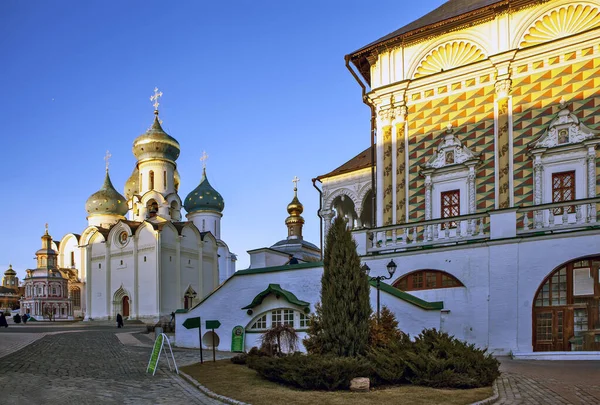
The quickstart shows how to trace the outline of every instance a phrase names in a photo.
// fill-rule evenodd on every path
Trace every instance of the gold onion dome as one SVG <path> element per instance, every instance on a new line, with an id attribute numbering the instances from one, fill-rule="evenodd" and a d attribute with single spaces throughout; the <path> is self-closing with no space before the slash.
<path id="1" fill-rule="evenodd" d="M 134 140 L 132 151 L 138 161 L 148 159 L 166 159 L 173 162 L 176 161 L 180 153 L 180 146 L 177 140 L 176 140 L 165 132 L 162 128 L 158 116 L 158 111 L 155 111 L 155 118 L 151 128 Z"/>
<path id="2" fill-rule="evenodd" d="M 125 197 L 129 200 L 135 195 L 139 194 L 138 180 L 139 182 L 139 171 L 137 165 L 133 171 L 131 175 L 128 179 L 125 184 L 124 193 L 125 191 Z"/>
<path id="3" fill-rule="evenodd" d="M 294 222 L 299 222 L 304 223 L 304 219 L 301 216 L 303 209 L 303 205 L 299 200 L 297 196 L 297 189 L 295 186 L 294 191 L 294 197 L 292 201 L 288 204 L 287 209 L 289 216 L 286 220 L 286 224 Z"/>
<path id="4" fill-rule="evenodd" d="M 201 211 L 213 211 L 222 212 L 224 208 L 224 201 L 222 197 L 210 184 L 206 175 L 206 169 L 203 169 L 203 174 L 199 185 L 189 193 L 184 202 L 184 207 L 187 212 L 190 213 Z"/>
<path id="5" fill-rule="evenodd" d="M 7 269 L 4 273 L 4 275 L 9 276 L 13 276 L 17 274 L 15 270 L 12 269 L 12 265 L 10 263 L 9 265 L 9 269 Z"/>
<path id="6" fill-rule="evenodd" d="M 125 197 L 120 194 L 113 186 L 109 176 L 108 170 L 107 169 L 104 183 L 101 189 L 90 196 L 86 202 L 86 210 L 89 215 L 116 215 L 123 216 L 128 212 L 128 208 Z"/>

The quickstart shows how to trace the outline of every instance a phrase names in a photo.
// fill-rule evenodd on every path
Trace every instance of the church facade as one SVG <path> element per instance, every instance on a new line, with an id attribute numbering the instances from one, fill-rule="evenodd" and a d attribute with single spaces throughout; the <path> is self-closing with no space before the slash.
<path id="1" fill-rule="evenodd" d="M 359 245 L 359 252 L 370 268 L 383 274 L 390 258 L 399 265 L 390 285 L 430 302 L 444 302 L 436 326 L 459 337 L 500 354 L 557 351 L 600 351 L 600 228 L 598 218 L 600 183 L 600 57 L 600 1 L 465 1 L 451 0 L 418 20 L 346 56 L 347 65 L 363 89 L 364 100 L 372 112 L 371 147 L 331 172 L 318 178 L 323 185 L 322 216 L 326 230 L 335 214 L 346 217 Z"/>
<path id="2" fill-rule="evenodd" d="M 176 163 L 180 150 L 179 142 L 164 131 L 158 116 L 158 97 L 163 94 L 155 91 L 155 117 L 151 128 L 134 140 L 133 147 L 136 162 L 133 172 L 125 184 L 123 196 L 115 189 L 110 179 L 107 162 L 105 179 L 101 188 L 90 196 L 86 203 L 88 227 L 79 234 L 72 233 L 65 235 L 57 245 L 59 268 L 74 269 L 83 282 L 79 307 L 75 307 L 75 316 L 89 320 L 114 319 L 118 313 L 127 318 L 153 322 L 177 309 L 190 307 L 212 291 L 224 280 L 234 273 L 236 257 L 221 238 L 220 229 L 224 200 L 208 181 L 205 166 L 199 185 L 183 199 L 179 195 L 179 176 Z M 184 221 L 182 212 L 183 208 L 187 213 Z"/>

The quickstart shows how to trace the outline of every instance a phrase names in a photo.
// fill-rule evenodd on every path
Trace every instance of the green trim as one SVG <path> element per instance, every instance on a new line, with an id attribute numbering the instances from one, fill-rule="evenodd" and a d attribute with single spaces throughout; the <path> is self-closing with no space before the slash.
<path id="1" fill-rule="evenodd" d="M 426 310 L 441 310 L 444 306 L 443 301 L 431 302 L 426 301 L 419 298 L 396 288 L 383 282 L 380 282 L 380 290 L 383 291 L 400 299 L 414 305 Z M 373 280 L 369 282 L 372 287 L 377 287 L 377 282 Z"/>
<path id="2" fill-rule="evenodd" d="M 178 309 L 174 312 L 177 314 L 178 313 L 187 313 L 188 311 L 188 309 Z"/>
<path id="3" fill-rule="evenodd" d="M 241 270 L 234 273 L 234 276 L 248 275 L 253 274 L 258 274 L 293 270 L 319 267 L 323 267 L 323 262 L 308 262 L 306 263 L 301 263 L 293 265 L 286 265 L 270 267 L 262 268 L 251 269 Z"/>
<path id="4" fill-rule="evenodd" d="M 302 307 L 307 307 L 311 304 L 308 302 L 299 300 L 293 293 L 284 289 L 278 284 L 270 284 L 265 290 L 260 293 L 253 299 L 252 303 L 240 309 L 251 309 L 261 304 L 265 297 L 271 294 L 275 294 L 277 297 L 282 296 L 290 303 Z"/>

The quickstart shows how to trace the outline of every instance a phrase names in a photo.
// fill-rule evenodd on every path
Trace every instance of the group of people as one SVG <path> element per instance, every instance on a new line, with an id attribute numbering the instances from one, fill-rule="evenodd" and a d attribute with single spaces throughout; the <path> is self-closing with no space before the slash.
<path id="1" fill-rule="evenodd" d="M 25 325 L 30 316 L 28 314 L 24 314 L 23 316 L 17 313 L 13 318 L 14 322 L 17 324 L 21 323 L 21 320 Z M 7 328 L 8 324 L 5 313 L 4 312 L 0 312 L 0 327 L 3 327 Z"/>

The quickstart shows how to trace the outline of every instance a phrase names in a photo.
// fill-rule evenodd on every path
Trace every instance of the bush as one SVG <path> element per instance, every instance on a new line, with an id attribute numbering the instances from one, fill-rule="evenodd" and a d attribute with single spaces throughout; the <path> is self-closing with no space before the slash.
<path id="1" fill-rule="evenodd" d="M 390 311 L 388 307 L 384 305 L 381 310 L 379 322 L 376 313 L 372 314 L 369 320 L 369 335 L 368 342 L 370 348 L 386 347 L 395 342 L 401 342 L 406 336 L 403 332 L 398 329 L 398 322 L 396 319 L 394 314 Z"/>
<path id="2" fill-rule="evenodd" d="M 484 350 L 476 348 L 474 344 L 467 344 L 445 333 L 432 329 L 425 329 L 415 340 L 412 351 L 406 351 L 404 355 L 409 372 L 406 378 L 413 384 L 433 387 L 462 388 L 473 388 L 491 385 L 500 374 L 498 360 Z"/>
<path id="3" fill-rule="evenodd" d="M 230 361 L 234 364 L 244 365 L 246 364 L 248 355 L 245 353 L 241 353 L 231 358 Z"/>
<path id="4" fill-rule="evenodd" d="M 371 373 L 373 377 L 372 385 L 379 385 L 388 384 L 393 385 L 407 382 L 407 374 L 406 353 L 413 351 L 412 343 L 407 335 L 403 334 L 400 339 L 392 342 L 387 347 L 376 347 L 369 349 L 366 355 L 367 360 L 371 366 Z"/>
<path id="5" fill-rule="evenodd" d="M 276 324 L 276 325 L 267 330 L 261 337 L 262 348 L 271 355 L 278 355 L 280 356 L 285 353 L 291 353 L 296 350 L 298 342 L 298 335 L 292 326 L 285 324 Z"/>
<path id="6" fill-rule="evenodd" d="M 281 358 L 249 356 L 247 360 L 248 366 L 257 371 L 260 375 L 269 380 L 305 389 L 320 390 L 330 390 L 348 389 L 353 378 L 370 376 L 370 367 L 365 359 L 314 355 L 305 355 L 297 353 Z"/>

